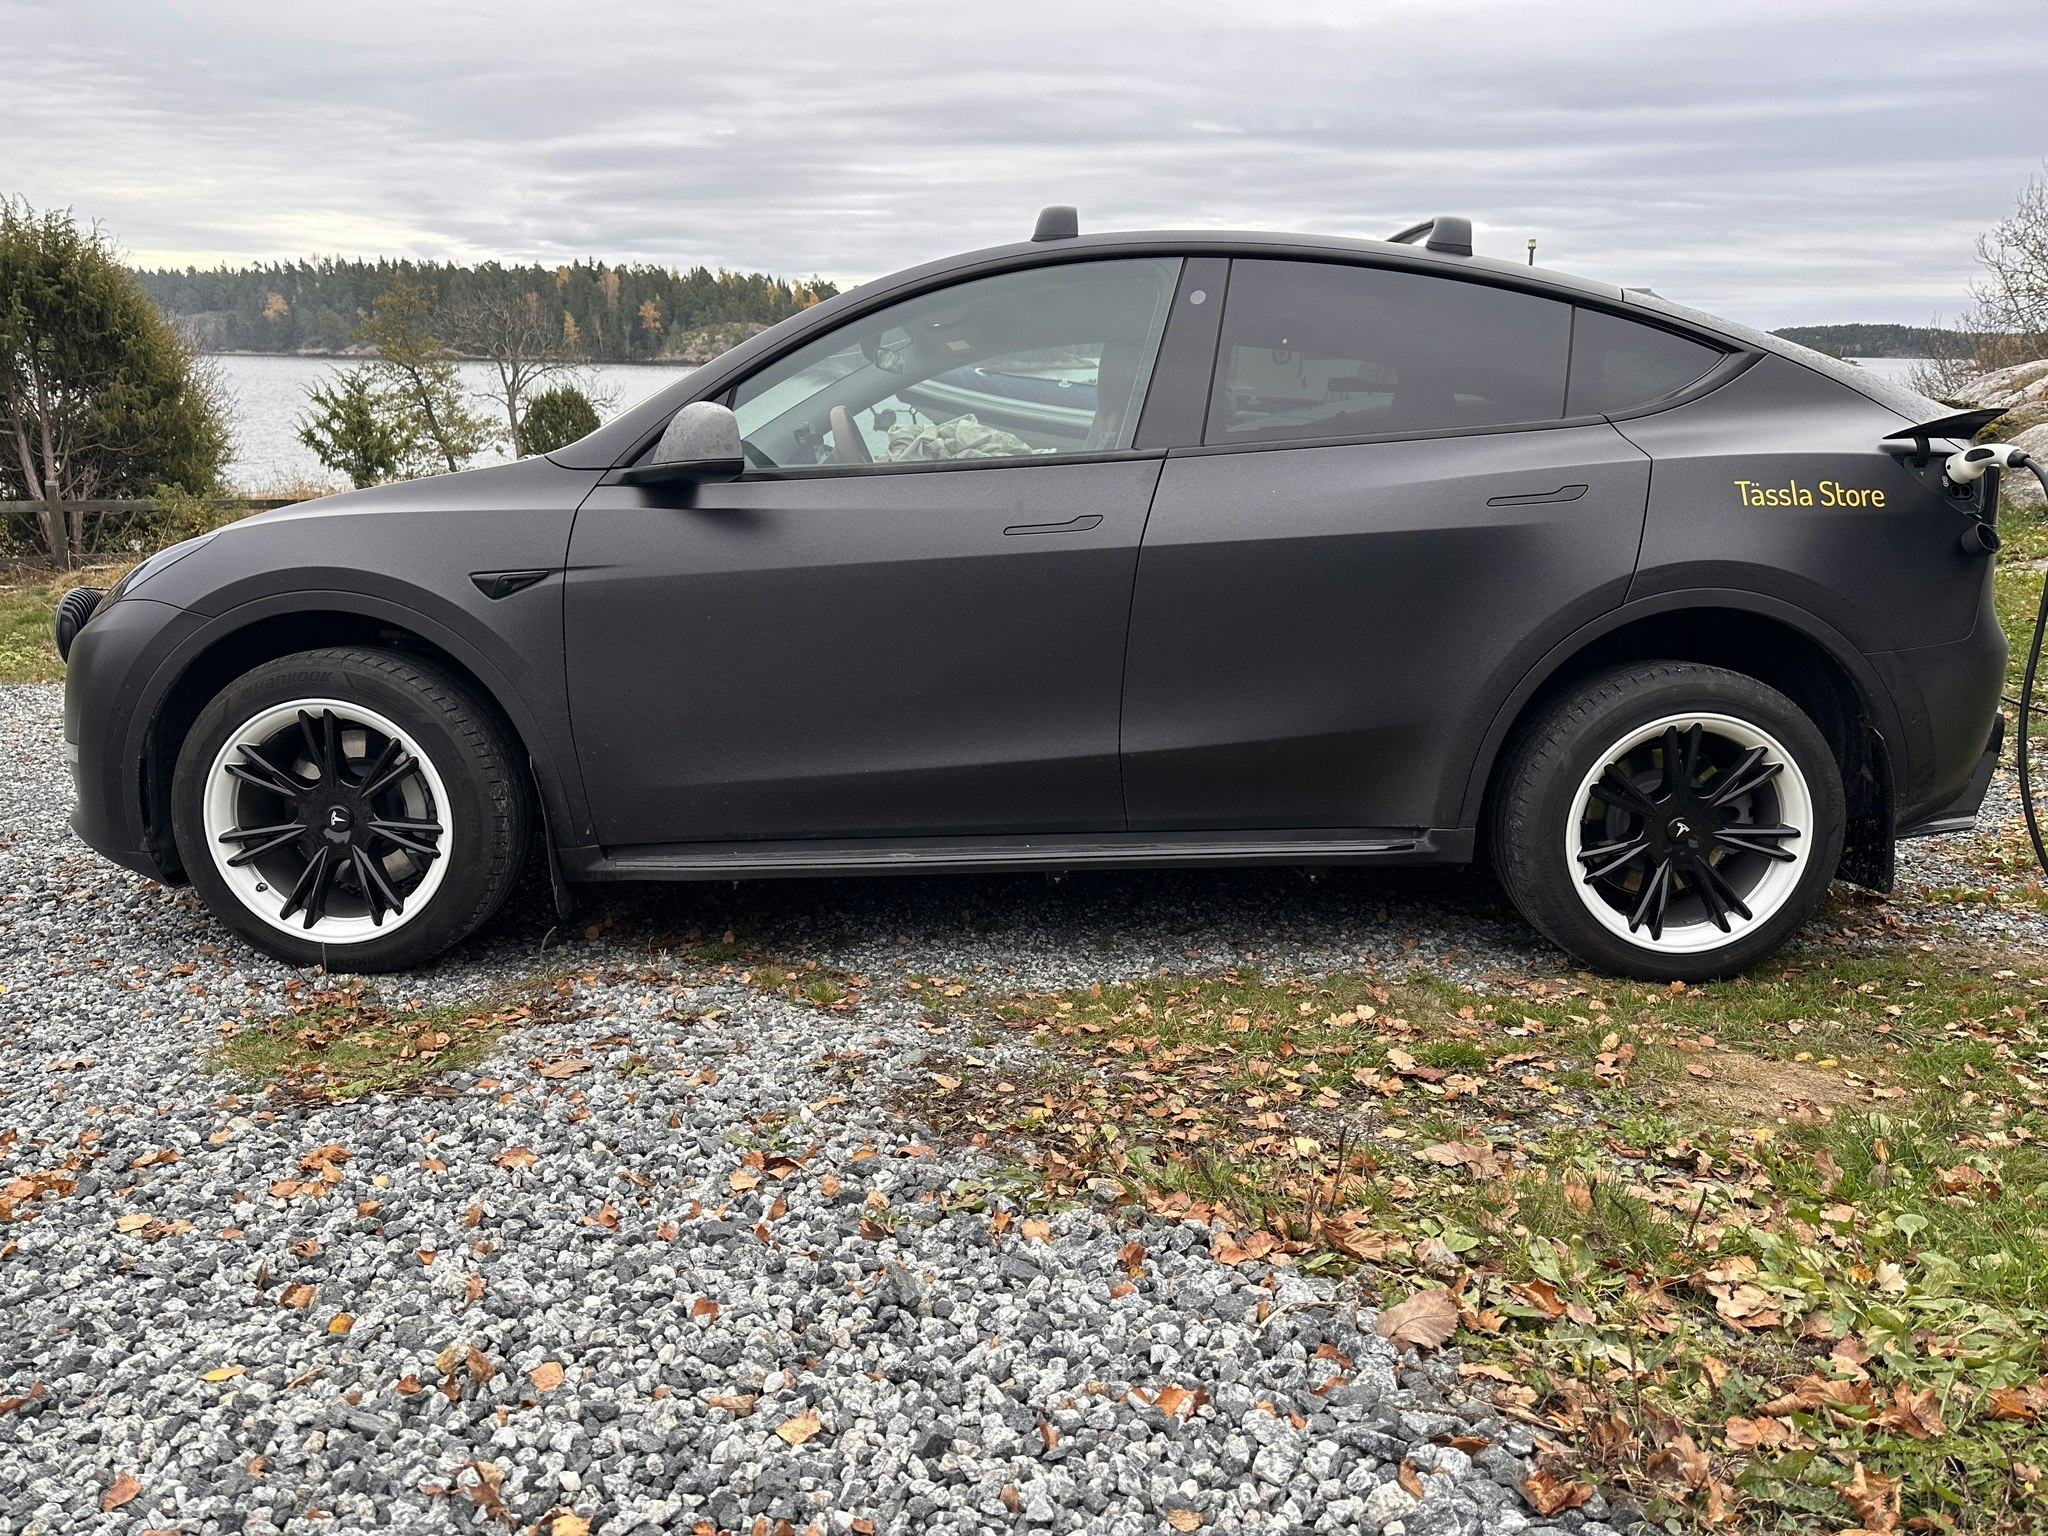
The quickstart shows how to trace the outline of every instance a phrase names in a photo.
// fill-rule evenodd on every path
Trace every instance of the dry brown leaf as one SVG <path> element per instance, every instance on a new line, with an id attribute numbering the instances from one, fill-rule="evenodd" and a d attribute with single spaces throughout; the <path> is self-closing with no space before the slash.
<path id="1" fill-rule="evenodd" d="M 754 1410 L 757 1400 L 757 1394 L 708 1394 L 707 1401 L 710 1406 L 726 1409 L 736 1417 L 743 1418 L 749 1416 Z"/>
<path id="2" fill-rule="evenodd" d="M 549 1529 L 549 1536 L 589 1536 L 590 1520 L 571 1511 L 560 1511 L 553 1516 Z"/>
<path id="3" fill-rule="evenodd" d="M 2048 1408 L 2048 1391 L 2038 1386 L 2021 1388 L 1996 1388 L 1990 1392 L 1986 1407 L 1987 1416 L 1996 1420 L 2030 1422 L 2039 1417 L 2044 1408 Z"/>
<path id="4" fill-rule="evenodd" d="M 122 1471 L 102 1495 L 101 1507 L 103 1512 L 110 1512 L 123 1506 L 135 1499 L 141 1493 L 141 1483 L 132 1473 Z"/>
<path id="5" fill-rule="evenodd" d="M 1526 1479 L 1516 1485 L 1518 1490 L 1539 1515 L 1548 1517 L 1582 1505 L 1592 1497 L 1594 1489 L 1586 1483 L 1560 1478 L 1540 1466 Z"/>
<path id="6" fill-rule="evenodd" d="M 787 1444 L 794 1447 L 803 1445 L 822 1431 L 821 1419 L 814 1410 L 806 1410 L 776 1426 L 775 1434 Z"/>
<path id="7" fill-rule="evenodd" d="M 533 1166 L 539 1159 L 531 1150 L 521 1144 L 504 1150 L 493 1159 L 494 1165 L 507 1169 L 515 1169 Z"/>
<path id="8" fill-rule="evenodd" d="M 352 1328 L 354 1319 L 352 1314 L 340 1313 L 331 1318 L 327 1326 L 327 1332 L 331 1335 L 346 1335 Z"/>
<path id="9" fill-rule="evenodd" d="M 1381 1312 L 1376 1324 L 1376 1332 L 1399 1348 L 1413 1346 L 1432 1349 L 1441 1346 L 1456 1330 L 1458 1323 L 1457 1307 L 1446 1290 L 1437 1288 L 1419 1292 L 1395 1306 Z"/>
<path id="10" fill-rule="evenodd" d="M 1200 1511 L 1187 1508 L 1173 1508 L 1166 1511 L 1166 1521 L 1173 1530 L 1181 1532 L 1190 1532 L 1199 1528 L 1204 1522 L 1204 1515 Z"/>
<path id="11" fill-rule="evenodd" d="M 464 1356 L 464 1364 L 471 1377 L 479 1383 L 488 1381 L 495 1375 L 495 1368 L 484 1354 L 471 1344 L 466 1349 Z"/>
<path id="12" fill-rule="evenodd" d="M 1048 1220 L 1033 1217 L 1024 1219 L 1020 1224 L 1020 1230 L 1023 1237 L 1028 1240 L 1046 1243 L 1051 1242 L 1051 1229 Z"/>
<path id="13" fill-rule="evenodd" d="M 713 1299 L 706 1297 L 698 1297 L 691 1305 L 690 1312 L 693 1317 L 714 1321 L 720 1314 L 719 1304 Z"/>
<path id="14" fill-rule="evenodd" d="M 1277 1239 L 1269 1232 L 1261 1230 L 1250 1233 L 1241 1243 L 1226 1233 L 1218 1232 L 1212 1240 L 1211 1254 L 1220 1262 L 1234 1266 L 1266 1259 L 1278 1245 Z"/>
<path id="15" fill-rule="evenodd" d="M 1894 1386 L 1894 1404 L 1878 1416 L 1877 1422 L 1881 1427 L 1904 1433 L 1916 1440 L 1924 1440 L 1944 1434 L 1945 1427 L 1936 1389 L 1929 1387 L 1916 1392 L 1907 1383 L 1901 1382 Z"/>
<path id="16" fill-rule="evenodd" d="M 1147 1251 L 1138 1239 L 1133 1239 L 1118 1250 L 1117 1258 L 1127 1274 L 1134 1277 L 1142 1274 L 1147 1257 Z"/>
<path id="17" fill-rule="evenodd" d="M 560 1386 L 565 1377 L 564 1367 L 556 1361 L 546 1361 L 532 1369 L 529 1376 L 537 1392 L 546 1393 Z"/>
<path id="18" fill-rule="evenodd" d="M 1160 1390 L 1155 1400 L 1155 1406 L 1170 1419 L 1177 1417 L 1182 1407 L 1193 1399 L 1193 1393 L 1177 1385 L 1167 1385 Z"/>
<path id="19" fill-rule="evenodd" d="M 1837 1486 L 1838 1490 L 1851 1506 L 1865 1530 L 1886 1534 L 1897 1529 L 1900 1501 L 1900 1483 L 1883 1474 L 1872 1471 L 1859 1461 L 1854 1467 L 1849 1482 Z"/>
<path id="20" fill-rule="evenodd" d="M 316 1295 L 316 1286 L 304 1282 L 291 1285 L 281 1295 L 281 1304 L 289 1308 L 303 1309 L 310 1306 Z"/>

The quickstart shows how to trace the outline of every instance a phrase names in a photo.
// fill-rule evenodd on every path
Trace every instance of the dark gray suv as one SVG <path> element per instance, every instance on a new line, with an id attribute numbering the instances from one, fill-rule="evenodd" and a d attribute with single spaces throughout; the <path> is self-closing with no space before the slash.
<path id="1" fill-rule="evenodd" d="M 337 497 L 252 518 L 149 559 L 104 598 L 66 601 L 67 728 L 82 838 L 129 868 L 194 884 L 220 919 L 275 956 L 362 971 L 413 965 L 465 937 L 497 907 L 537 839 L 561 890 L 578 882 L 1080 866 L 1465 862 L 1485 856 L 1530 922 L 1592 966 L 1643 977 L 1699 979 L 1739 970 L 1783 941 L 1835 877 L 1887 888 L 1895 838 L 1969 828 L 1998 754 L 2005 642 L 1990 603 L 1995 479 L 1947 487 L 1939 458 L 1980 421 L 1795 346 L 1634 291 L 1472 256 L 1468 223 L 1443 217 L 1386 243 L 1250 233 L 1073 234 L 1070 211 L 1048 210 L 1033 241 L 941 261 L 863 286 L 766 331 L 585 439 L 545 458 Z"/>

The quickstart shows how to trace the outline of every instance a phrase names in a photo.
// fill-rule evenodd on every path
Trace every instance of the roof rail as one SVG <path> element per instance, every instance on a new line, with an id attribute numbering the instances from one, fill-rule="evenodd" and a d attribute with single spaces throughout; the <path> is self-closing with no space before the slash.
<path id="1" fill-rule="evenodd" d="M 1471 220 L 1461 216 L 1440 215 L 1412 226 L 1387 237 L 1391 243 L 1413 243 L 1426 235 L 1425 249 L 1453 255 L 1470 257 L 1473 253 Z"/>
<path id="2" fill-rule="evenodd" d="M 1035 242 L 1077 238 L 1079 232 L 1077 208 L 1070 205 L 1051 205 L 1041 209 L 1031 239 Z"/>

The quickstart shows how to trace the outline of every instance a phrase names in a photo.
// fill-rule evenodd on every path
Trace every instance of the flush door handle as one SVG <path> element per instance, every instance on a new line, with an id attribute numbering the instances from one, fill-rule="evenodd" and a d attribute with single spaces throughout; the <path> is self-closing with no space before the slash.
<path id="1" fill-rule="evenodd" d="M 1103 517 L 1098 514 L 1084 514 L 1064 522 L 1024 524 L 1008 526 L 1004 531 L 1007 536 L 1076 533 L 1091 530 L 1101 524 Z"/>

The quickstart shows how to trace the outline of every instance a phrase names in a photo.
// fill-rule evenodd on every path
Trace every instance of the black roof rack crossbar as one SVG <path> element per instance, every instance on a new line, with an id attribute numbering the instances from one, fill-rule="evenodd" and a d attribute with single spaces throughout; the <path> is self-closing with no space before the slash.
<path id="1" fill-rule="evenodd" d="M 1426 235 L 1425 249 L 1458 256 L 1473 255 L 1471 220 L 1461 216 L 1441 215 L 1409 227 L 1388 237 L 1390 243 L 1413 243 Z"/>

